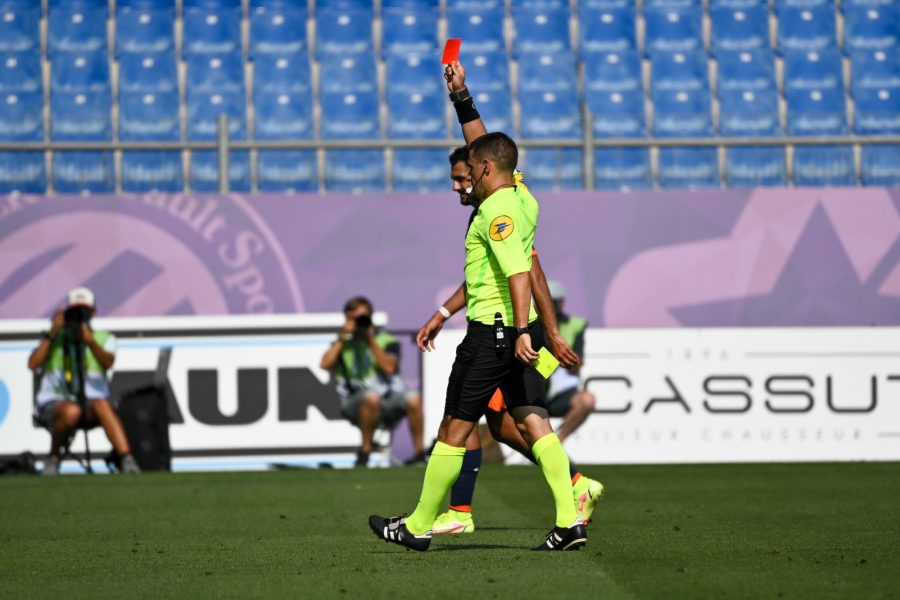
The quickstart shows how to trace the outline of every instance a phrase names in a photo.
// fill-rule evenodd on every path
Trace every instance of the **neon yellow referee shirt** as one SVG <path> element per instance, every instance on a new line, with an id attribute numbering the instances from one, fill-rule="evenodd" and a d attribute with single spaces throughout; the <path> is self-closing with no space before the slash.
<path id="1" fill-rule="evenodd" d="M 532 251 L 539 211 L 538 203 L 524 185 L 500 189 L 482 202 L 467 232 L 465 275 L 467 298 L 467 320 L 493 325 L 495 313 L 500 312 L 507 327 L 514 325 L 514 315 L 509 288 L 508 278 L 516 274 L 531 271 Z M 528 318 L 529 323 L 538 317 L 532 301 Z"/>

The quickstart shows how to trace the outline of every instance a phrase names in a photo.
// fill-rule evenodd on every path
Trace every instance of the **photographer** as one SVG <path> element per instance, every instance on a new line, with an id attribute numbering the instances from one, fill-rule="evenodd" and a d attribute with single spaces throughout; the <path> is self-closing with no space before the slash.
<path id="1" fill-rule="evenodd" d="M 400 344 L 394 336 L 375 328 L 372 322 L 373 309 L 370 300 L 360 296 L 349 299 L 344 307 L 345 323 L 338 337 L 325 353 L 321 361 L 321 368 L 329 370 L 337 382 L 337 389 L 341 399 L 343 416 L 362 431 L 362 443 L 357 456 L 356 466 L 367 466 L 369 456 L 373 448 L 373 434 L 379 423 L 391 428 L 407 415 L 416 453 L 409 462 L 424 462 L 422 405 L 419 394 L 406 389 L 399 374 Z"/>
<path id="2" fill-rule="evenodd" d="M 51 330 L 43 332 L 41 341 L 28 360 L 29 369 L 42 372 L 35 410 L 37 421 L 51 432 L 51 450 L 43 471 L 44 475 L 57 475 L 59 471 L 60 449 L 66 445 L 79 427 L 88 429 L 101 425 L 121 460 L 121 472 L 136 473 L 141 471 L 132 455 L 122 424 L 109 401 L 109 388 L 107 373 L 115 361 L 116 339 L 108 332 L 91 329 L 90 322 L 95 313 L 93 293 L 88 288 L 80 287 L 69 291 L 67 308 L 58 310 L 53 316 Z"/>

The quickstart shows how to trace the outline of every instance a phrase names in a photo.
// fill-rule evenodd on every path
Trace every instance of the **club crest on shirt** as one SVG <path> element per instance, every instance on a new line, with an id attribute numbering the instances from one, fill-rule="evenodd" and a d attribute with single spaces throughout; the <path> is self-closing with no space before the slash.
<path id="1" fill-rule="evenodd" d="M 492 221 L 489 228 L 489 234 L 491 239 L 495 241 L 501 241 L 510 235 L 514 229 L 514 224 L 512 219 L 507 216 L 499 216 Z"/>

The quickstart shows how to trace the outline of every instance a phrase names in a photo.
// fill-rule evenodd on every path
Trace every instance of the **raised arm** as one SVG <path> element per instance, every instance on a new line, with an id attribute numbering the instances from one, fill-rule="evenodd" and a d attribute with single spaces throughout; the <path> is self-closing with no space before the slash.
<path id="1" fill-rule="evenodd" d="M 444 74 L 451 100 L 454 104 L 462 129 L 465 141 L 467 145 L 487 133 L 486 128 L 476 109 L 472 98 L 465 84 L 465 70 L 459 61 L 455 61 L 446 66 Z"/>

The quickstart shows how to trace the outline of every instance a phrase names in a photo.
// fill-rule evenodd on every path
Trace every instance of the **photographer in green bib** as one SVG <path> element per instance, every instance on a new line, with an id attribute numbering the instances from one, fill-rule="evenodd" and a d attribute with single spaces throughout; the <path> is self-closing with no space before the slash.
<path id="1" fill-rule="evenodd" d="M 27 361 L 30 370 L 41 373 L 40 386 L 36 397 L 35 414 L 36 421 L 51 433 L 51 449 L 42 473 L 46 475 L 58 475 L 61 449 L 67 446 L 78 428 L 89 429 L 101 425 L 120 460 L 121 472 L 136 473 L 140 470 L 133 456 L 123 427 L 109 400 L 110 391 L 107 373 L 115 362 L 116 340 L 112 333 L 91 328 L 91 320 L 96 312 L 93 292 L 84 286 L 69 291 L 67 308 L 55 312 L 50 329 L 42 333 L 42 339 Z"/>
<path id="2" fill-rule="evenodd" d="M 366 297 L 358 296 L 347 301 L 344 307 L 345 323 L 338 337 L 325 353 L 320 364 L 321 368 L 329 370 L 337 384 L 337 390 L 340 397 L 342 415 L 361 430 L 362 440 L 355 466 L 365 467 L 373 450 L 373 435 L 379 424 L 392 429 L 405 416 L 408 420 L 415 451 L 408 463 L 425 462 L 423 442 L 423 415 L 421 399 L 417 392 L 407 389 L 399 374 L 400 344 L 396 337 L 375 327 L 372 321 L 373 309 L 371 302 Z"/>

